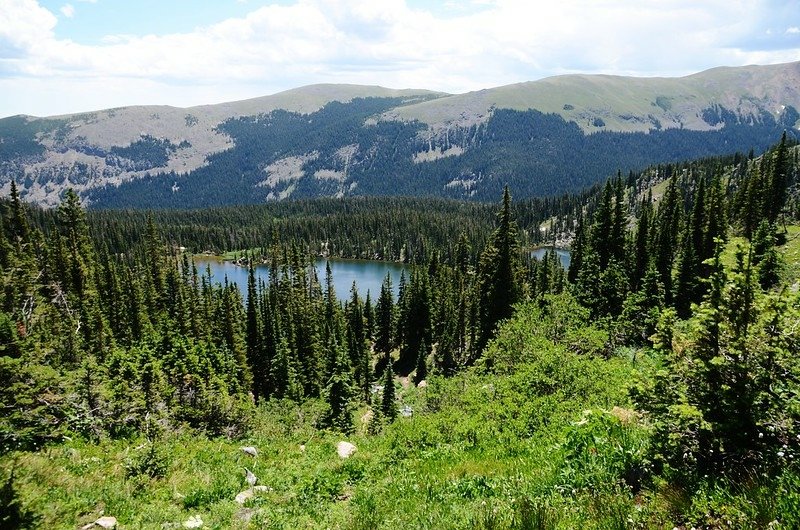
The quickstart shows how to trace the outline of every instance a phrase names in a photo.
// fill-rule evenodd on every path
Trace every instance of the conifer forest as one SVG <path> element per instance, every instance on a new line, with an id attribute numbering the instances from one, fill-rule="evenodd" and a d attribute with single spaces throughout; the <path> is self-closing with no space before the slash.
<path id="1" fill-rule="evenodd" d="M 491 203 L 417 197 L 345 197 L 177 210 L 84 209 L 77 193 L 67 190 L 58 208 L 46 209 L 22 202 L 15 183 L 0 205 L 0 528 L 350 528 L 355 529 L 800 528 L 800 149 L 787 134 L 763 152 L 681 161 L 616 175 L 579 193 L 517 201 L 512 185 Z M 403 263 L 399 282 L 387 276 L 378 292 L 367 292 L 357 283 L 337 294 L 331 271 L 314 268 L 319 257 Z M 233 261 L 248 272 L 246 286 L 211 275 L 209 256 Z M 569 249 L 571 265 L 564 269 L 555 249 Z"/>

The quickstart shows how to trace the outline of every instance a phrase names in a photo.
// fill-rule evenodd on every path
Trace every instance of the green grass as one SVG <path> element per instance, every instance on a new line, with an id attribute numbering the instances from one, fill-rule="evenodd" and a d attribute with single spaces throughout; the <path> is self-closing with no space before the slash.
<path id="1" fill-rule="evenodd" d="M 15 488 L 22 508 L 37 517 L 35 528 L 76 529 L 107 515 L 117 517 L 119 529 L 178 528 L 191 517 L 200 516 L 205 528 L 462 529 L 586 529 L 703 527 L 716 528 L 761 528 L 778 518 L 786 529 L 800 523 L 800 471 L 790 468 L 773 480 L 759 477 L 733 488 L 712 481 L 689 489 L 651 475 L 648 454 L 650 427 L 632 408 L 627 386 L 659 369 L 657 353 L 622 349 L 608 358 L 590 353 L 576 354 L 545 338 L 556 332 L 567 335 L 572 345 L 591 339 L 589 331 L 567 318 L 551 322 L 536 320 L 537 305 L 523 305 L 488 348 L 498 374 L 488 375 L 472 369 L 450 379 L 430 377 L 427 388 L 399 388 L 399 399 L 413 408 L 412 417 L 401 417 L 372 436 L 364 420 L 366 405 L 354 413 L 357 432 L 349 437 L 316 429 L 325 404 L 313 400 L 301 405 L 286 401 L 270 402 L 256 409 L 250 431 L 243 439 L 209 438 L 180 427 L 167 431 L 152 450 L 147 438 L 91 441 L 77 438 L 34 452 L 10 454 L 0 458 L 0 479 L 15 469 Z M 247 489 L 245 466 L 270 490 L 257 493 L 242 506 L 234 501 L 236 494 Z M 353 457 L 343 460 L 336 455 L 336 444 L 345 439 L 359 448 Z M 244 445 L 256 446 L 260 454 L 254 459 L 239 450 Z M 792 240 L 784 252 L 797 252 L 799 244 Z"/>
<path id="2" fill-rule="evenodd" d="M 791 286 L 800 280 L 800 225 L 787 225 L 786 243 L 777 247 L 778 251 L 782 257 L 784 266 L 781 275 L 781 284 Z M 729 270 L 735 265 L 735 255 L 737 246 L 741 246 L 746 252 L 748 243 L 747 239 L 741 236 L 737 236 L 729 238 L 722 256 L 723 265 Z M 783 233 L 783 228 L 779 227 L 779 233 Z"/>
<path id="3" fill-rule="evenodd" d="M 400 418 L 378 435 L 367 436 L 367 425 L 359 421 L 366 407 L 355 414 L 359 432 L 349 437 L 314 429 L 321 407 L 313 402 L 300 407 L 289 403 L 274 403 L 259 409 L 251 435 L 241 440 L 210 439 L 185 431 L 167 435 L 157 446 L 166 470 L 162 479 L 128 472 L 148 449 L 147 440 L 105 440 L 95 443 L 77 439 L 37 452 L 5 456 L 1 463 L 4 468 L 16 461 L 17 485 L 24 506 L 39 516 L 37 527 L 75 529 L 108 514 L 117 518 L 120 528 L 160 528 L 164 525 L 178 525 L 196 515 L 210 528 L 508 528 L 516 517 L 543 517 L 568 529 L 595 519 L 594 493 L 561 494 L 560 434 L 580 419 L 585 408 L 615 397 L 625 405 L 624 388 L 576 399 L 569 408 L 546 395 L 532 395 L 530 375 L 523 375 L 485 376 L 469 373 L 450 380 L 432 379 L 427 389 L 403 389 L 401 398 L 415 409 L 412 418 Z M 243 507 L 233 501 L 237 493 L 246 489 L 245 465 L 271 490 L 258 494 Z M 345 439 L 357 444 L 358 452 L 344 461 L 336 455 L 336 444 Z M 257 446 L 260 455 L 254 460 L 240 451 L 242 445 Z M 632 496 L 622 495 L 619 501 L 632 511 Z"/>
<path id="4" fill-rule="evenodd" d="M 794 284 L 800 280 L 800 225 L 787 226 L 788 231 L 786 238 L 786 244 L 781 247 L 783 257 L 785 266 L 783 277 L 784 282 L 790 285 Z"/>

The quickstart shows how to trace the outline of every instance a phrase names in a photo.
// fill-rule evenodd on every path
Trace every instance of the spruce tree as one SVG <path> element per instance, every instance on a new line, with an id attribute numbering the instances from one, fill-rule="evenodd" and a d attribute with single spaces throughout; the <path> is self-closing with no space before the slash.
<path id="1" fill-rule="evenodd" d="M 650 248 L 651 219 L 652 211 L 652 192 L 649 192 L 646 198 L 642 200 L 640 208 L 640 214 L 637 226 L 634 244 L 634 263 L 631 280 L 632 289 L 636 292 L 639 288 L 642 280 L 650 264 L 650 256 L 649 252 Z"/>
<path id="2" fill-rule="evenodd" d="M 382 284 L 380 295 L 377 302 L 376 309 L 376 324 L 375 351 L 382 353 L 387 354 L 393 349 L 394 345 L 393 341 L 395 314 L 394 302 L 391 287 L 391 275 L 388 273 Z"/>
<path id="3" fill-rule="evenodd" d="M 571 260 L 569 269 L 567 274 L 567 278 L 569 282 L 574 284 L 577 280 L 578 275 L 583 265 L 583 258 L 586 246 L 586 236 L 584 224 L 583 208 L 579 205 L 575 237 L 571 246 Z"/>
<path id="4" fill-rule="evenodd" d="M 381 410 L 382 416 L 390 422 L 396 418 L 398 413 L 396 398 L 394 374 L 392 366 L 391 358 L 387 356 L 385 372 L 383 378 L 383 388 L 381 406 Z"/>
<path id="5" fill-rule="evenodd" d="M 419 383 L 427 378 L 427 372 L 428 374 L 427 365 L 428 349 L 426 344 L 424 340 L 420 344 L 419 354 L 418 352 L 414 381 L 415 384 L 419 384 Z"/>
<path id="6" fill-rule="evenodd" d="M 599 266 L 601 270 L 606 268 L 610 260 L 615 256 L 616 243 L 617 235 L 615 209 L 615 194 L 613 185 L 611 180 L 607 180 L 602 195 L 595 214 L 591 234 L 591 245 L 594 251 L 597 255 Z"/>
<path id="7" fill-rule="evenodd" d="M 356 393 L 354 386 L 350 369 L 350 364 L 344 351 L 339 349 L 332 375 L 325 388 L 325 397 L 328 408 L 323 418 L 323 424 L 330 428 L 346 434 L 352 433 L 355 428 L 353 418 L 353 400 Z"/>
<path id="8" fill-rule="evenodd" d="M 247 362 L 253 374 L 253 382 L 252 389 L 254 397 L 258 401 L 267 395 L 266 385 L 268 377 L 261 325 L 261 321 L 258 308 L 259 304 L 258 293 L 256 288 L 255 271 L 252 261 L 250 260 L 248 270 L 247 300 L 246 311 L 246 334 Z"/>
<path id="9" fill-rule="evenodd" d="M 789 167 L 788 148 L 786 144 L 786 131 L 784 131 L 780 142 L 776 149 L 771 161 L 769 184 L 766 194 L 767 196 L 766 201 L 765 216 L 769 222 L 776 223 L 779 216 L 783 209 L 787 196 L 787 190 L 789 178 Z"/>
<path id="10" fill-rule="evenodd" d="M 681 217 L 681 206 L 675 176 L 669 182 L 658 209 L 657 226 L 654 253 L 654 264 L 659 276 L 660 283 L 664 286 L 665 302 L 668 306 L 672 304 L 672 269 L 675 256 L 675 251 Z"/>
<path id="11" fill-rule="evenodd" d="M 520 299 L 521 289 L 518 278 L 519 261 L 518 254 L 517 227 L 511 209 L 511 195 L 506 185 L 503 195 L 502 205 L 497 217 L 497 227 L 490 239 L 480 259 L 478 280 L 479 284 L 479 329 L 476 348 L 477 353 L 482 351 L 494 333 L 495 327 L 499 321 L 510 317 L 513 311 L 513 305 Z"/>

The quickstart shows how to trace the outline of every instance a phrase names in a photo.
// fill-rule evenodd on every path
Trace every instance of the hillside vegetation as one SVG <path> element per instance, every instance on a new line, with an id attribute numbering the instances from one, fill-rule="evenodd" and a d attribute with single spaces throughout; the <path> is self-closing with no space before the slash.
<path id="1" fill-rule="evenodd" d="M 72 191 L 54 213 L 25 207 L 13 186 L 11 200 L 1 202 L 3 225 L 0 258 L 3 276 L 0 322 L 0 469 L 0 520 L 6 528 L 74 528 L 99 523 L 125 528 L 599 528 L 794 528 L 800 525 L 800 396 L 797 187 L 800 177 L 797 151 L 786 136 L 762 156 L 688 162 L 656 183 L 651 172 L 612 179 L 594 193 L 563 200 L 552 227 L 573 225 L 572 266 L 565 272 L 552 251 L 541 262 L 528 258 L 508 188 L 483 239 L 460 235 L 454 249 L 431 240 L 402 280 L 396 300 L 388 276 L 376 300 L 362 298 L 355 284 L 346 303 L 339 303 L 330 277 L 317 278 L 308 250 L 326 236 L 308 213 L 332 208 L 341 229 L 368 232 L 363 209 L 344 216 L 341 203 L 308 203 L 274 211 L 285 220 L 296 218 L 298 231 L 242 254 L 250 271 L 245 301 L 236 285 L 212 283 L 148 216 L 124 253 L 110 247 L 91 223 L 138 227 L 130 211 L 88 216 Z M 185 229 L 203 235 L 202 212 L 180 212 L 159 218 L 167 232 L 172 221 L 194 219 Z M 253 264 L 264 260 L 272 269 L 269 281 L 256 281 Z M 420 209 L 400 226 L 427 230 Z M 432 218 L 458 208 L 446 202 Z"/>

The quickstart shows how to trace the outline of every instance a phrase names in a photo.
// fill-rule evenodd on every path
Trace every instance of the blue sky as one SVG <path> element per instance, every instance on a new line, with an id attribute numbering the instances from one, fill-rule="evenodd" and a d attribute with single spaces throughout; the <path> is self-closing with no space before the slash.
<path id="1" fill-rule="evenodd" d="M 49 115 L 136 104 L 165 104 L 185 106 L 254 97 L 313 83 L 345 83 L 376 84 L 396 88 L 426 88 L 455 93 L 575 72 L 651 76 L 679 76 L 721 65 L 768 64 L 800 60 L 800 0 L 779 1 L 771 0 L 564 0 L 554 1 L 511 0 L 117 0 L 0 0 L 0 116 L 18 114 Z"/>

